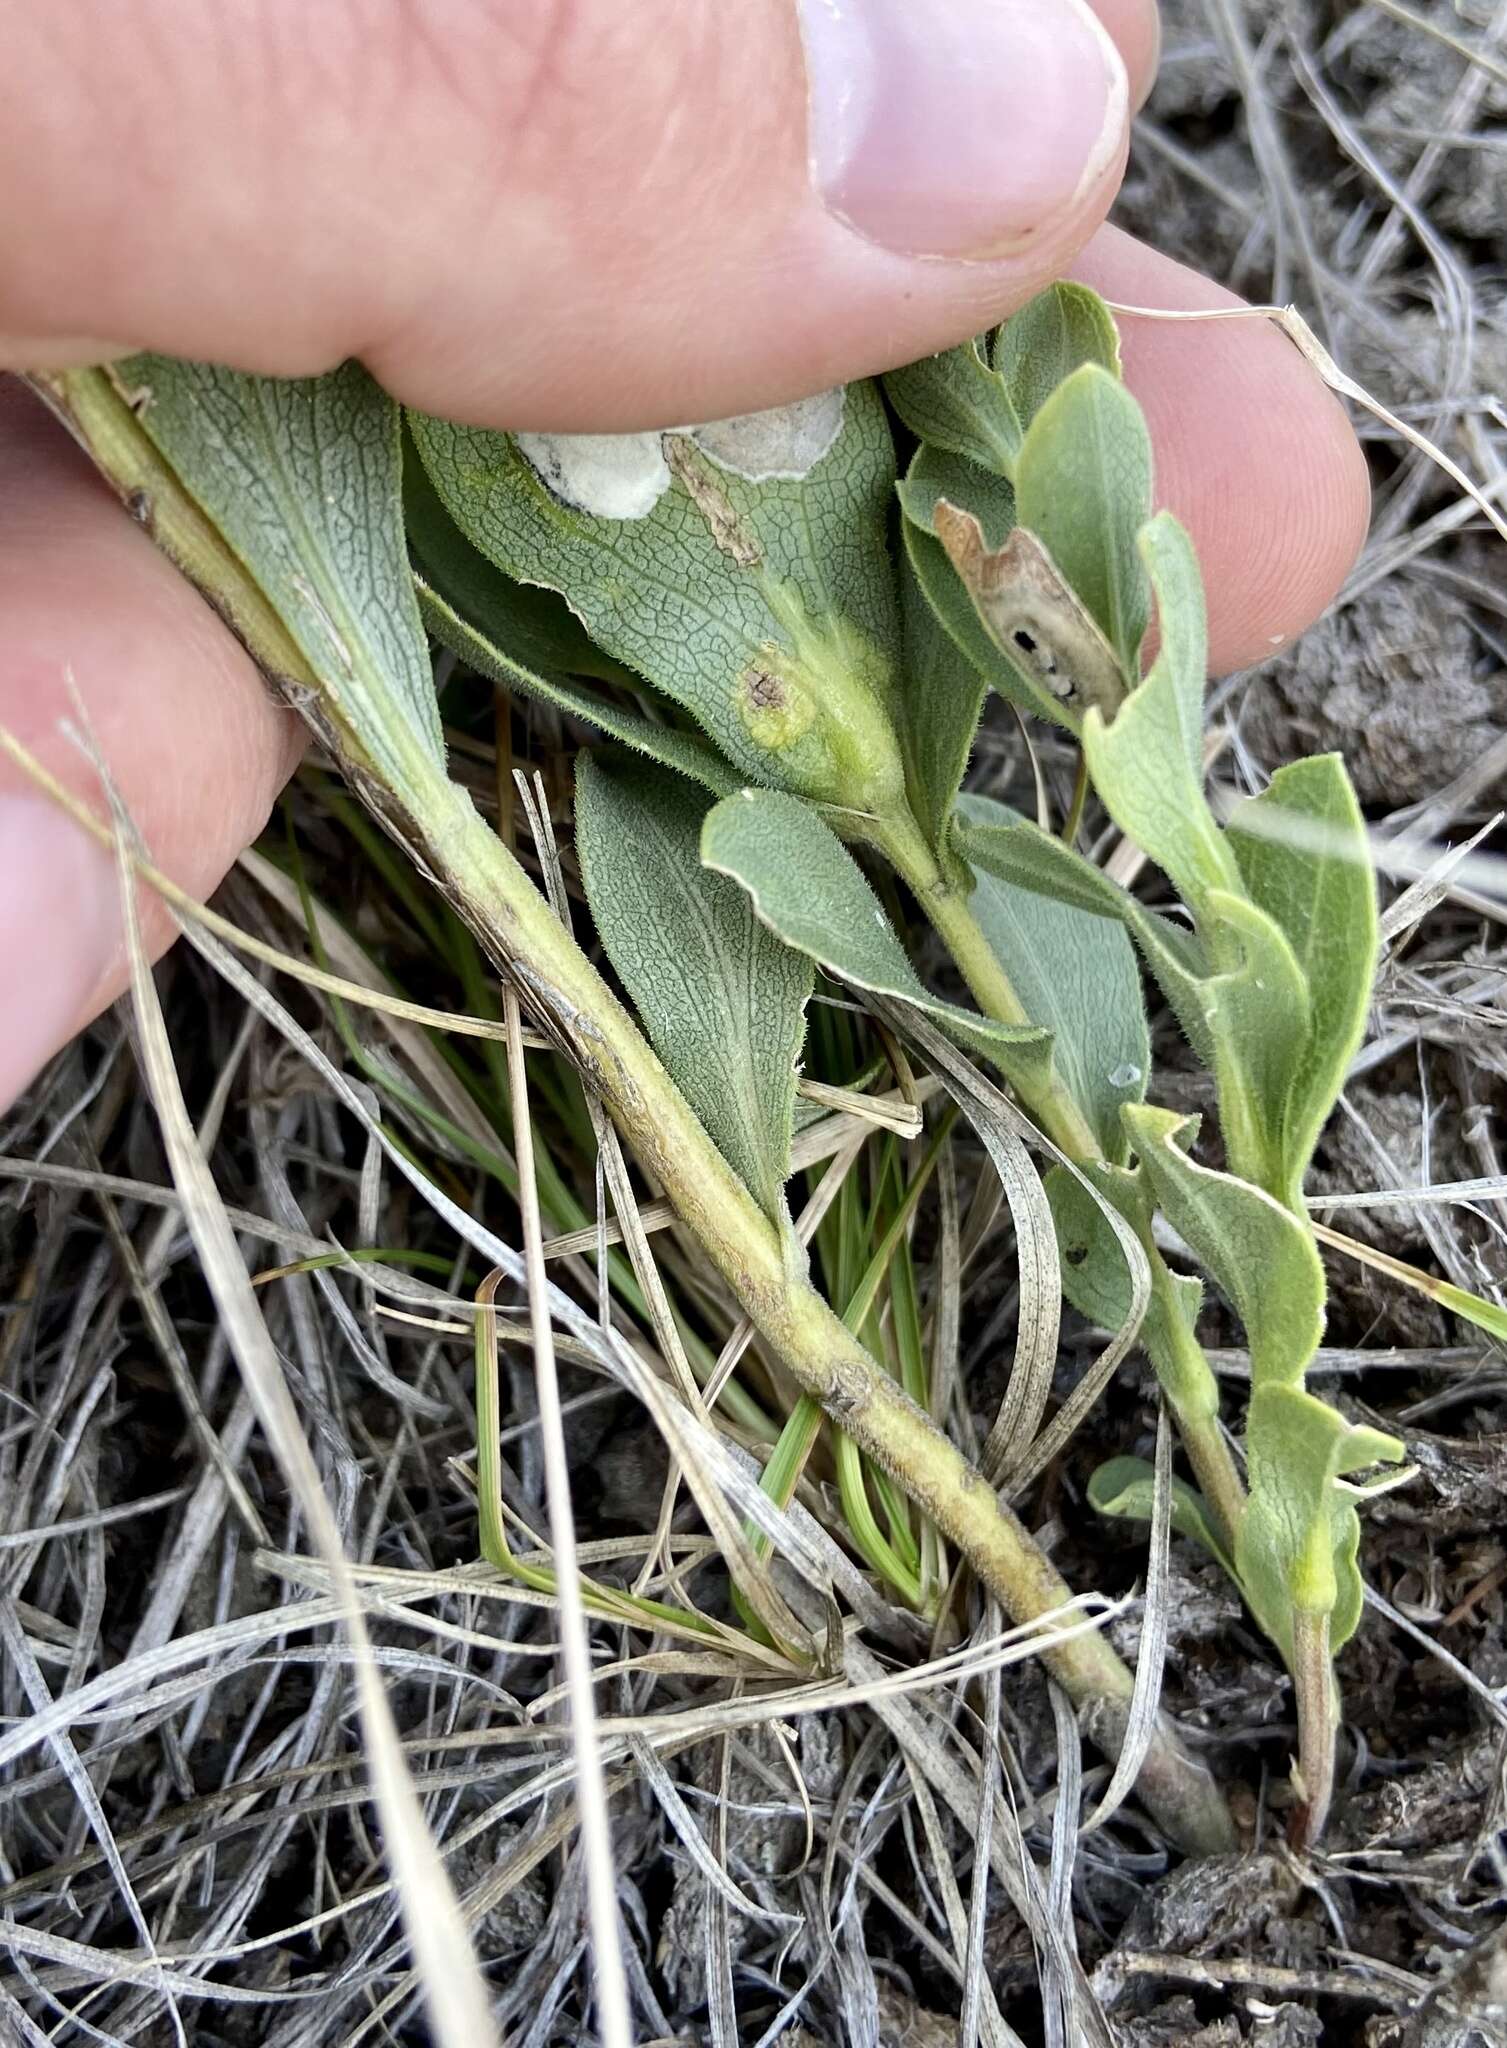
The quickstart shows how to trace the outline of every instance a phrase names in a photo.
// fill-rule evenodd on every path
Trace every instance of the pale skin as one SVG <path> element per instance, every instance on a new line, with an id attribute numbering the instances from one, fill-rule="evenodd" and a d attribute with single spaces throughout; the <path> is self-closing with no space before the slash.
<path id="1" fill-rule="evenodd" d="M 965 187 L 972 213 L 937 223 L 936 257 L 894 253 L 824 205 L 809 172 L 806 69 L 792 0 L 368 0 L 243 0 L 233 8 L 191 8 L 184 0 L 0 1 L 0 368 L 51 367 L 145 346 L 278 374 L 311 374 L 355 353 L 400 397 L 440 413 L 503 427 L 607 431 L 743 412 L 924 354 L 993 324 L 1056 275 L 1076 274 L 1121 304 L 1194 309 L 1232 304 L 1222 290 L 1102 224 L 1123 168 L 1129 106 L 1149 88 L 1158 40 L 1154 0 L 1095 0 L 1106 59 L 1084 40 L 1083 0 L 1032 0 L 1034 30 L 1088 50 L 1083 91 L 1104 94 L 1105 61 L 1118 70 L 1101 137 L 1065 147 L 1060 194 L 1030 165 L 1034 229 L 985 135 Z M 300 732 L 245 656 L 19 384 L 0 376 L 0 720 L 73 787 L 96 794 L 93 773 L 68 735 L 70 675 L 125 803 L 161 866 L 192 892 L 207 895 L 258 829 L 301 752 Z M 1190 526 L 1206 570 L 1215 669 L 1247 666 L 1308 625 L 1333 596 L 1359 549 L 1369 509 L 1365 467 L 1343 412 L 1284 338 L 1262 322 L 1160 323 L 1123 321 L 1126 369 L 1157 442 L 1158 496 Z M 110 861 L 0 764 L 0 1108 L 123 986 L 124 964 Z M 948 243 L 978 230 L 997 184 L 1008 225 L 980 260 L 959 260 Z M 905 231 L 915 246 L 915 180 L 903 194 Z M 144 904 L 155 944 L 167 942 L 167 919 Z M 973 19 L 1020 0 L 974 0 Z"/>

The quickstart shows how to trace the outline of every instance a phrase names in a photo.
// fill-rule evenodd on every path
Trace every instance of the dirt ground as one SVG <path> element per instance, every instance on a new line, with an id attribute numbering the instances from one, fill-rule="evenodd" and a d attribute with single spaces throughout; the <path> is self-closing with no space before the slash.
<path id="1" fill-rule="evenodd" d="M 1254 1847 L 1241 1857 L 1186 1864 L 1129 1808 L 1068 1858 L 1052 1817 L 1080 1772 L 1096 1772 L 1029 1662 L 984 1685 L 914 1698 L 904 1734 L 866 1705 L 781 1720 L 676 1751 L 622 1750 L 614 1845 L 641 2038 L 930 2047 L 958 2040 L 958 1935 L 978 1839 L 915 1765 L 923 1740 L 981 1770 L 977 1717 L 998 1713 L 1020 1876 L 988 1893 L 986 2039 L 1230 2047 L 1502 2048 L 1507 2023 L 1507 1355 L 1433 1302 L 1334 1252 L 1321 1388 L 1348 1412 L 1402 1434 L 1417 1476 L 1364 1514 L 1369 1613 L 1343 1658 L 1344 1786 L 1321 1851 L 1300 1863 L 1283 1844 L 1292 1715 L 1285 1677 L 1217 1570 L 1175 1542 L 1165 1703 L 1223 1782 Z M 320 1611 L 329 1594 L 252 1415 L 175 1211 L 148 1198 L 169 1177 L 119 1016 L 61 1058 L 0 1133 L 0 1907 L 15 1938 L 0 1968 L 0 2040 L 291 2048 L 426 2040 L 354 1733 L 348 1654 Z M 1407 10 L 1335 0 L 1164 0 L 1165 56 L 1118 217 L 1124 225 L 1260 301 L 1297 302 L 1349 374 L 1481 480 L 1507 474 L 1507 6 L 1500 0 L 1410 0 Z M 558 1677 L 547 1613 L 475 1583 L 475 1508 L 452 1465 L 472 1444 L 466 1346 L 384 1325 L 363 1290 L 323 1272 L 268 1290 L 269 1321 L 352 1555 L 371 1568 L 372 1625 L 431 1826 L 472 1914 L 504 2038 L 524 2048 L 586 2039 L 581 1860 L 550 1833 L 566 1810 L 557 1744 L 517 1735 Z M 1376 833 L 1388 904 L 1449 844 L 1507 850 L 1507 552 L 1432 463 L 1363 417 L 1378 497 L 1372 543 L 1333 614 L 1290 651 L 1214 693 L 1234 786 L 1307 751 L 1343 750 Z M 1507 893 L 1467 871 L 1391 936 L 1367 1042 L 1312 1179 L 1335 1229 L 1496 1301 L 1507 1299 Z M 379 1178 L 302 1061 L 199 961 L 181 957 L 161 974 L 169 1018 L 224 1198 L 285 1233 L 244 1239 L 254 1267 L 277 1264 L 300 1235 L 454 1255 L 454 1239 Z M 1023 1506 L 1072 1583 L 1134 1595 L 1145 1551 L 1093 1524 L 1083 1486 L 1103 1456 L 1152 1450 L 1155 1389 L 1134 1363 Z M 569 1436 L 584 1536 L 606 1543 L 643 1530 L 665 1472 L 660 1439 L 626 1395 L 584 1373 L 570 1380 Z M 1011 1239 L 1000 1224 L 971 1273 L 961 1354 L 980 1429 L 997 1405 L 1012 1328 Z M 505 1375 L 510 1483 L 537 1528 L 542 1484 L 528 1373 Z M 341 870 L 349 820 L 315 781 L 293 800 L 298 830 L 326 888 Z M 627 1670 L 601 1684 L 604 1711 L 641 1715 L 705 1696 L 690 1676 Z M 286 944 L 292 927 L 244 877 L 226 887 L 228 914 Z M 1245 1358 L 1217 1306 L 1203 1328 L 1237 1403 Z M 1012 724 L 995 720 L 981 762 L 996 787 L 1021 771 Z M 1200 1084 L 1165 1034 L 1162 1099 L 1201 1107 Z M 330 1011 L 302 1012 L 327 1055 L 346 1057 Z M 1063 1386 L 1088 1357 L 1088 1335 L 1069 1328 Z M 1133 1655 L 1141 1616 L 1133 1601 L 1113 1631 Z M 361 900 L 340 908 L 370 937 L 381 919 Z M 452 1193 L 475 1192 L 458 1151 Z"/>

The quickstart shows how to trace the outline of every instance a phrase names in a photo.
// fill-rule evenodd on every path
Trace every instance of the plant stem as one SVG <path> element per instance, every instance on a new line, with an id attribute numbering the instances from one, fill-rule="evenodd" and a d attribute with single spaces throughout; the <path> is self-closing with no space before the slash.
<path id="1" fill-rule="evenodd" d="M 1292 1672 L 1299 1736 L 1299 1751 L 1294 1777 L 1300 1798 L 1292 1821 L 1292 1839 L 1298 1849 L 1310 1848 L 1322 1834 L 1332 1798 L 1336 1765 L 1338 1721 L 1329 1637 L 1329 1612 L 1293 1607 Z"/>
<path id="2" fill-rule="evenodd" d="M 1247 1502 L 1246 1491 L 1218 1419 L 1218 1386 L 1202 1346 L 1187 1325 L 1174 1296 L 1171 1274 L 1155 1244 L 1142 1239 L 1150 1267 L 1155 1318 L 1153 1331 L 1143 1331 L 1143 1342 L 1167 1398 L 1199 1487 L 1232 1566 L 1236 1555 L 1237 1534 Z"/>
<path id="3" fill-rule="evenodd" d="M 966 893 L 948 879 L 909 813 L 876 829 L 873 840 L 916 897 L 924 913 L 943 940 L 980 1008 L 999 1023 L 1032 1027 L 1038 1021 L 1030 1017 L 972 912 Z M 1074 1161 L 1097 1160 L 1103 1151 L 1088 1121 L 1071 1094 L 1056 1076 L 1034 1088 L 1012 1073 L 1011 1084 L 1046 1133 Z"/>
<path id="4" fill-rule="evenodd" d="M 1143 1241 L 1166 1341 L 1147 1347 L 1171 1403 L 1188 1456 L 1231 1559 L 1235 1553 L 1235 1537 L 1247 1496 L 1218 1422 L 1216 1386 L 1206 1358 L 1173 1301 L 1170 1274 L 1149 1234 Z M 875 836 L 875 842 L 905 881 L 945 943 L 983 1011 L 1001 1023 L 1033 1023 L 972 912 L 968 898 L 943 873 L 918 827 L 909 818 L 887 823 Z M 1011 1075 L 1012 1084 L 1042 1128 L 1072 1162 L 1083 1167 L 1101 1160 L 1102 1147 L 1078 1104 L 1059 1080 L 1034 1089 L 1025 1076 Z"/>
<path id="5" fill-rule="evenodd" d="M 777 1231 L 714 1145 L 627 1014 L 462 791 L 437 777 L 419 805 L 425 821 L 423 858 L 494 959 L 518 981 L 536 1011 L 595 1088 L 634 1149 L 719 1270 L 753 1323 L 793 1378 L 956 1545 L 1016 1623 L 1029 1623 L 1063 1608 L 1071 1592 L 1010 1510 L 895 1380 L 885 1373 L 788 1258 Z M 1165 1723 L 1155 1733 L 1141 1777 L 1142 1795 L 1172 1839 L 1201 1854 L 1233 1847 L 1236 1837 L 1221 1792 Z M 1044 1660 L 1070 1696 L 1090 1709 L 1098 1740 L 1113 1752 L 1124 1735 L 1132 1675 L 1100 1631 L 1092 1629 L 1043 1651 Z"/>

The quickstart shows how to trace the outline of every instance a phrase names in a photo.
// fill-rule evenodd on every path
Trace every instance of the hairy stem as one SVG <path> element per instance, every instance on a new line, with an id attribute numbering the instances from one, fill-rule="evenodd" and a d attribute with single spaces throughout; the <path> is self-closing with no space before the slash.
<path id="1" fill-rule="evenodd" d="M 1329 1612 L 1295 1607 L 1293 1611 L 1292 1672 L 1299 1734 L 1299 1750 L 1294 1776 L 1299 1798 L 1292 1825 L 1293 1844 L 1302 1850 L 1311 1847 L 1323 1833 L 1333 1793 L 1337 1752 L 1338 1717 L 1329 1636 Z"/>
<path id="2" fill-rule="evenodd" d="M 1151 1270 L 1152 1297 L 1160 1312 L 1154 1318 L 1154 1330 L 1143 1333 L 1143 1341 L 1171 1409 L 1196 1479 L 1228 1558 L 1235 1558 L 1237 1534 L 1247 1502 L 1246 1492 L 1218 1418 L 1218 1387 L 1204 1351 L 1182 1316 L 1173 1297 L 1172 1275 L 1154 1244 L 1142 1240 Z"/>
<path id="3" fill-rule="evenodd" d="M 1202 1397 L 1215 1384 L 1205 1357 L 1172 1303 L 1169 1272 L 1154 1243 L 1144 1241 L 1155 1295 L 1162 1295 L 1167 1346 L 1147 1347 L 1168 1395 L 1188 1456 L 1230 1557 L 1234 1555 L 1236 1530 L 1245 1506 L 1245 1491 L 1217 1419 L 1217 1404 Z M 966 895 L 947 879 L 914 822 L 904 819 L 877 832 L 875 842 L 906 882 L 947 947 L 981 1009 L 1000 1023 L 1033 1024 L 977 921 Z M 1014 1076 L 1011 1083 L 1041 1127 L 1071 1161 L 1080 1166 L 1098 1162 L 1103 1150 L 1080 1107 L 1060 1080 L 1034 1090 Z"/>
<path id="4" fill-rule="evenodd" d="M 1020 1026 L 1035 1026 L 974 916 L 966 893 L 945 875 L 920 830 L 908 814 L 875 830 L 874 842 L 908 886 L 949 951 L 981 1010 L 999 1023 Z M 1037 1122 L 1069 1158 L 1079 1161 L 1099 1159 L 1102 1150 L 1088 1121 L 1068 1089 L 1055 1077 L 1042 1087 L 1030 1088 L 1012 1076 L 1012 1084 Z"/>

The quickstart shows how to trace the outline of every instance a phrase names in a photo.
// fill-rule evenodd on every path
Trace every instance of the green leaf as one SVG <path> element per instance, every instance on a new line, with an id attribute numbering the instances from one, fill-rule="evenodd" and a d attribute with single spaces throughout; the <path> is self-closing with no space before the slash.
<path id="1" fill-rule="evenodd" d="M 1125 1126 L 1160 1208 L 1234 1306 L 1246 1330 L 1254 1387 L 1276 1384 L 1298 1387 L 1320 1341 L 1324 1319 L 1325 1283 L 1322 1265 L 1306 1225 L 1264 1191 L 1231 1176 L 1199 1165 L 1178 1147 L 1177 1139 L 1194 1128 L 1193 1121 L 1149 1105 L 1135 1105 L 1123 1111 Z"/>
<path id="2" fill-rule="evenodd" d="M 1007 481 L 963 459 L 922 445 L 899 489 L 905 520 L 905 541 L 918 581 L 944 627 L 987 682 L 1021 707 L 1077 731 L 1081 712 L 1091 703 L 1111 713 L 1125 697 L 1126 684 L 1118 658 L 1099 626 L 1037 536 L 1015 522 L 1015 496 Z"/>
<path id="3" fill-rule="evenodd" d="M 1356 1426 L 1307 1391 L 1290 1386 L 1271 1386 L 1254 1392 L 1246 1429 L 1251 1498 L 1237 1538 L 1237 1574 L 1254 1613 L 1284 1652 L 1291 1653 L 1293 1608 L 1329 1616 L 1329 1647 L 1335 1652 L 1355 1632 L 1363 1607 L 1363 1584 L 1356 1564 L 1361 1529 L 1352 1494 L 1335 1483 L 1345 1475 L 1379 1462 L 1397 1463 L 1405 1453 L 1402 1442 L 1367 1427 Z"/>
<path id="4" fill-rule="evenodd" d="M 1303 1376 L 1322 1336 L 1325 1282 L 1316 1247 L 1304 1223 L 1269 1195 L 1245 1182 L 1197 1165 L 1176 1144 L 1189 1123 L 1169 1112 L 1140 1105 L 1123 1113 L 1143 1171 L 1167 1220 L 1193 1249 L 1241 1316 L 1251 1354 L 1252 1390 L 1246 1437 L 1250 1496 L 1236 1538 L 1236 1574 L 1256 1618 L 1291 1661 L 1294 1609 L 1330 1616 L 1330 1644 L 1337 1648 L 1357 1623 L 1362 1595 L 1355 1561 L 1359 1532 L 1351 1497 L 1335 1485 L 1338 1478 L 1373 1462 L 1401 1457 L 1401 1444 L 1372 1430 L 1355 1428 L 1303 1387 Z"/>
<path id="5" fill-rule="evenodd" d="M 1014 529 L 1014 495 L 1007 481 L 959 458 L 921 446 L 898 490 L 904 515 L 902 538 L 918 586 L 946 633 L 984 682 L 1022 709 L 1078 732 L 1079 709 L 1049 687 L 1041 672 L 1007 641 L 1001 645 L 957 572 L 937 532 L 937 507 L 945 504 L 978 520 L 980 549 L 995 549 L 1005 543 Z"/>
<path id="6" fill-rule="evenodd" d="M 411 560 L 420 579 L 485 638 L 525 668 L 545 675 L 594 678 L 620 688 L 642 688 L 629 670 L 597 646 L 581 622 L 556 592 L 508 578 L 472 546 L 445 510 L 409 433 L 405 435 L 403 474 L 404 514 Z"/>
<path id="7" fill-rule="evenodd" d="M 917 450 L 897 491 L 906 521 L 927 535 L 936 536 L 935 510 L 942 501 L 972 512 L 979 520 L 989 546 L 1001 544 L 1016 524 L 1014 490 L 1005 478 L 959 456 L 924 445 Z"/>
<path id="8" fill-rule="evenodd" d="M 953 806 L 971 754 L 986 688 L 983 678 L 948 635 L 921 588 L 909 558 L 901 563 L 901 596 L 904 631 L 904 658 L 897 708 L 897 722 L 906 769 L 910 806 L 934 853 L 945 859 Z"/>
<path id="9" fill-rule="evenodd" d="M 1151 1055 L 1143 995 L 1134 951 L 1123 928 L 1101 917 L 1026 891 L 985 871 L 978 875 L 970 908 L 1032 1020 L 1052 1032 L 1054 1069 L 1092 1125 L 1107 1160 L 1123 1158 L 1122 1104 L 1143 1098 Z M 1019 822 L 1015 813 L 988 798 L 969 794 L 959 799 L 959 820 L 980 834 L 1007 829 Z"/>
<path id="10" fill-rule="evenodd" d="M 140 354 L 113 365 L 112 379 L 128 396 L 142 428 L 197 500 L 263 593 L 324 686 L 324 702 L 380 775 L 398 790 L 410 790 L 444 763 L 445 751 L 427 645 L 411 584 L 403 530 L 399 412 L 362 367 L 352 361 L 318 379 L 277 379 Z"/>
<path id="11" fill-rule="evenodd" d="M 1278 770 L 1265 793 L 1239 806 L 1227 825 L 1227 836 L 1249 896 L 1284 932 L 1311 997 L 1310 1028 L 1295 1064 L 1282 1134 L 1288 1203 L 1296 1207 L 1314 1146 L 1340 1092 L 1351 1061 L 1362 1040 L 1376 967 L 1378 941 L 1375 894 L 1364 823 L 1341 757 L 1332 754 L 1296 762 Z"/>
<path id="12" fill-rule="evenodd" d="M 1121 706 L 1110 725 L 1093 709 L 1084 717 L 1083 746 L 1094 787 L 1117 825 L 1167 874 L 1197 916 L 1209 888 L 1243 894 L 1239 870 L 1216 825 L 1203 791 L 1202 734 L 1207 642 L 1203 589 L 1192 544 L 1177 521 L 1165 511 L 1144 525 L 1138 543 L 1157 594 L 1160 649 L 1150 673 Z"/>
<path id="13" fill-rule="evenodd" d="M 1020 424 L 1027 428 L 1059 385 L 1084 364 L 1098 364 L 1117 378 L 1121 375 L 1119 336 L 1104 300 L 1086 286 L 1064 281 L 1037 295 L 997 331 L 992 354 L 993 366 L 1001 376 Z"/>
<path id="14" fill-rule="evenodd" d="M 702 865 L 699 845 L 707 802 L 679 776 L 637 760 L 581 754 L 577 766 L 577 843 L 589 905 L 607 955 L 635 1003 L 652 1044 L 716 1144 L 772 1219 L 783 1219 L 799 1059 L 813 975 L 809 961 L 774 937 L 756 918 L 742 889 Z"/>
<path id="15" fill-rule="evenodd" d="M 1139 677 L 1141 644 L 1149 618 L 1149 591 L 1136 539 L 1151 513 L 1152 458 L 1149 433 L 1139 405 L 1112 373 L 1092 361 L 1072 373 L 1044 402 L 1028 430 L 1015 470 L 1018 521 L 1036 535 L 1114 648 L 1128 682 Z"/>
<path id="16" fill-rule="evenodd" d="M 1135 1231 L 1148 1255 L 1152 1287 L 1138 1337 L 1178 1417 L 1213 1417 L 1218 1411 L 1218 1387 L 1195 1333 L 1205 1291 L 1197 1278 L 1173 1273 L 1154 1252 L 1152 1229 L 1153 1197 L 1142 1170 L 1095 1165 L 1078 1170 Z M 1131 1280 L 1126 1257 L 1098 1203 L 1078 1175 L 1055 1166 L 1043 1177 L 1058 1237 L 1064 1296 L 1079 1314 L 1108 1331 L 1123 1327 L 1131 1309 Z"/>
<path id="17" fill-rule="evenodd" d="M 1150 1523 L 1154 1515 L 1155 1470 L 1147 1460 L 1131 1456 L 1118 1456 L 1098 1467 L 1089 1480 L 1087 1492 L 1090 1505 L 1106 1517 Z M 1171 1521 L 1174 1531 L 1198 1544 L 1235 1579 L 1235 1562 L 1225 1553 L 1202 1496 L 1182 1479 L 1172 1479 Z"/>
<path id="18" fill-rule="evenodd" d="M 1294 1079 L 1310 1037 L 1310 990 L 1285 936 L 1272 918 L 1246 898 L 1210 891 L 1199 931 L 1220 969 L 1198 988 L 1219 1096 L 1221 1126 L 1231 1170 L 1287 1203 L 1291 1177 L 1285 1157 L 1283 1136 Z"/>
<path id="19" fill-rule="evenodd" d="M 1272 918 L 1242 897 L 1212 889 L 1205 896 L 1203 929 L 1209 944 L 1145 907 L 1082 857 L 1027 822 L 984 829 L 960 812 L 953 837 L 964 858 L 1007 881 L 1102 917 L 1116 918 L 1130 932 L 1199 1057 L 1215 1072 L 1227 1146 L 1235 1170 L 1285 1199 L 1286 1179 L 1282 1135 L 1294 1075 L 1309 1035 L 1309 993 L 1286 939 Z"/>
<path id="20" fill-rule="evenodd" d="M 1025 434 L 1004 380 L 985 361 L 976 342 L 971 341 L 891 373 L 883 379 L 885 392 L 898 414 L 920 441 L 1008 477 Z"/>
<path id="21" fill-rule="evenodd" d="M 881 811 L 902 800 L 903 766 L 888 715 L 899 648 L 899 618 L 885 526 L 895 457 L 881 400 L 873 385 L 858 384 L 841 399 L 841 431 L 803 474 L 744 475 L 730 465 L 729 435 L 755 436 L 777 415 L 663 436 L 556 438 L 533 446 L 535 461 L 512 437 L 415 416 L 411 430 L 447 513 L 481 552 L 516 580 L 561 592 L 598 644 L 688 711 L 743 777 L 797 789 L 855 810 Z M 637 496 L 596 480 L 582 453 L 583 439 L 646 466 L 627 478 Z M 629 509 L 634 516 L 604 516 L 565 499 L 566 490 L 589 503 Z"/>
<path id="22" fill-rule="evenodd" d="M 1125 1255 L 1085 1180 L 1121 1214 L 1143 1240 L 1149 1235 L 1151 1210 L 1142 1175 L 1122 1166 L 1087 1166 L 1074 1171 L 1053 1165 L 1042 1178 L 1051 1207 L 1059 1246 L 1064 1294 L 1072 1307 L 1087 1320 L 1110 1331 L 1123 1327 L 1132 1305 L 1131 1276 Z"/>
<path id="23" fill-rule="evenodd" d="M 1138 944 L 1155 977 L 1182 1020 L 1184 1006 L 1190 1013 L 1183 1026 L 1199 1045 L 1206 1041 L 1203 994 L 1199 986 L 1211 972 L 1196 937 L 1180 925 L 1149 910 L 1094 864 L 1030 821 L 983 825 L 961 812 L 954 820 L 954 840 L 960 854 L 973 865 L 1010 884 L 1097 917 L 1121 922 Z"/>
<path id="24" fill-rule="evenodd" d="M 421 616 L 433 635 L 476 671 L 505 687 L 545 702 L 723 796 L 742 784 L 726 760 L 699 736 L 644 717 L 575 679 L 579 674 L 596 675 L 621 687 L 635 687 L 635 678 L 595 647 L 574 617 L 552 593 L 513 583 L 475 550 L 449 519 L 420 465 L 410 461 L 405 477 L 410 542 Z"/>
<path id="25" fill-rule="evenodd" d="M 747 891 L 761 920 L 779 937 L 849 984 L 908 1003 L 944 1023 L 963 1043 L 1004 1064 L 1005 1060 L 1041 1076 L 1049 1070 L 1050 1040 L 1045 1031 L 1001 1024 L 936 998 L 919 981 L 873 889 L 850 852 L 812 806 L 781 792 L 746 790 L 714 806 L 702 830 L 701 857 L 708 866 L 732 878 Z"/>

